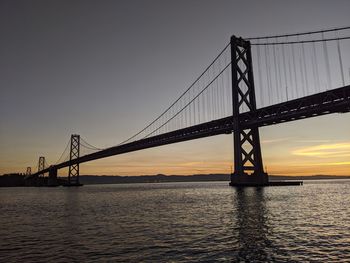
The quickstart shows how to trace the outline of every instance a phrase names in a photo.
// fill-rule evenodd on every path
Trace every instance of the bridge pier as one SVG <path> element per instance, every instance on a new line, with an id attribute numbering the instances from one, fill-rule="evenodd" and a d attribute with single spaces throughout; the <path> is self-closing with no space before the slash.
<path id="1" fill-rule="evenodd" d="M 51 166 L 49 170 L 48 186 L 58 186 L 59 184 L 58 185 L 57 174 L 57 168 L 53 166 Z"/>
<path id="2" fill-rule="evenodd" d="M 256 174 L 250 174 L 244 173 L 246 174 L 231 174 L 231 179 L 230 186 L 265 186 L 269 185 L 268 173 Z"/>

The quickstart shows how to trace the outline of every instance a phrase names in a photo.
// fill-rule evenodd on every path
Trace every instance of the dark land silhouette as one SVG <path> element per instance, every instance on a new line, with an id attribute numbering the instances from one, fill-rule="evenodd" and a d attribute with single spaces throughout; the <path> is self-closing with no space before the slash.
<path id="1" fill-rule="evenodd" d="M 80 178 L 81 183 L 86 185 L 91 184 L 113 184 L 136 183 L 150 183 L 173 182 L 185 182 L 226 181 L 230 181 L 230 174 L 205 174 L 183 175 L 169 175 L 159 174 L 157 175 L 145 175 L 135 176 L 101 175 L 81 175 Z M 25 179 L 25 175 L 20 173 L 14 173 L 12 174 L 5 174 L 0 177 L 0 187 L 14 187 L 27 186 Z M 350 176 L 319 175 L 307 176 L 290 176 L 270 175 L 270 180 L 311 180 L 334 179 L 350 179 Z M 44 177 L 39 179 L 37 184 L 34 186 L 43 186 L 48 177 Z M 67 177 L 59 177 L 63 180 L 67 180 Z"/>

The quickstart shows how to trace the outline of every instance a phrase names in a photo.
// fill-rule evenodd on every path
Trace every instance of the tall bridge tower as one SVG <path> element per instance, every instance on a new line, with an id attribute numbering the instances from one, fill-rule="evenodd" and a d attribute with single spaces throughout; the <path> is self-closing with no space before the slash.
<path id="1" fill-rule="evenodd" d="M 80 135 L 74 134 L 72 136 L 71 134 L 70 149 L 70 162 L 72 162 L 74 159 L 79 158 L 80 154 Z M 76 186 L 80 185 L 79 178 L 79 163 L 72 163 L 69 166 L 68 181 L 68 185 L 76 185 Z"/>
<path id="2" fill-rule="evenodd" d="M 254 83 L 252 60 L 251 47 L 250 42 L 233 36 L 231 38 L 231 58 L 232 64 L 231 68 L 232 74 L 232 93 L 233 115 L 233 125 L 234 129 L 233 133 L 234 139 L 234 172 L 231 176 L 231 181 L 230 185 L 234 186 L 245 185 L 263 185 L 268 183 L 268 175 L 264 172 L 263 167 L 259 134 L 258 127 L 243 128 L 241 123 L 240 116 L 244 109 L 248 109 L 252 119 L 254 118 L 256 110 L 256 101 Z"/>

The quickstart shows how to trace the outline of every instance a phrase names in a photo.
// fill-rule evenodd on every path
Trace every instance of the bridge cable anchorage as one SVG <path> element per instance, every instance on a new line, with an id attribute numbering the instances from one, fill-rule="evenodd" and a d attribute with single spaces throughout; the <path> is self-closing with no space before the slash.
<path id="1" fill-rule="evenodd" d="M 132 136 L 118 144 L 119 145 L 126 144 L 124 143 L 128 142 L 136 137 L 146 130 L 163 116 L 182 98 L 183 98 L 188 91 L 193 88 L 193 87 L 198 81 L 210 68 L 217 60 L 227 49 L 230 45 L 230 43 L 228 43 L 214 59 L 209 65 L 191 85 L 181 94 L 179 98 L 172 103 L 168 108 L 155 119 L 144 128 Z"/>

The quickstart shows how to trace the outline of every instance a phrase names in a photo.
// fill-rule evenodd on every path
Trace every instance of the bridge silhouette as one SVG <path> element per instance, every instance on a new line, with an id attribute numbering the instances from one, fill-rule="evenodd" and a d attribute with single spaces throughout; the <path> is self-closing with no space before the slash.
<path id="1" fill-rule="evenodd" d="M 48 185 L 52 186 L 60 184 L 57 175 L 58 169 L 69 167 L 68 180 L 62 184 L 73 186 L 79 185 L 79 165 L 85 162 L 153 147 L 223 134 L 234 134 L 234 171 L 231 177 L 231 185 L 269 185 L 268 175 L 263 168 L 259 131 L 259 127 L 271 125 L 335 113 L 345 113 L 350 111 L 350 27 L 338 28 L 302 33 L 250 38 L 231 37 L 230 41 L 203 72 L 183 94 L 153 121 L 140 131 L 118 145 L 102 149 L 95 147 L 76 134 L 72 135 L 59 160 L 54 164 L 48 165 L 42 155 L 39 159 L 37 172 L 32 173 L 31 166 L 27 168 L 26 177 L 29 182 L 48 174 Z"/>

